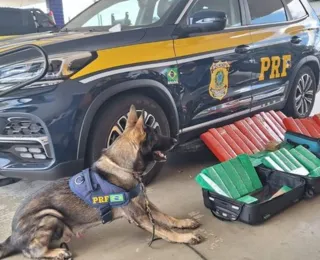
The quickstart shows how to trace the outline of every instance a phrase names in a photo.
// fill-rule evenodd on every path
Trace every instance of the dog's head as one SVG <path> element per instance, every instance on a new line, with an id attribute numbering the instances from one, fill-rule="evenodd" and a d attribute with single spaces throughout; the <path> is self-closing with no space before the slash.
<path id="1" fill-rule="evenodd" d="M 144 113 L 138 118 L 136 110 L 134 106 L 131 106 L 130 112 L 128 114 L 128 120 L 123 134 L 117 138 L 115 142 L 109 147 L 103 150 L 100 159 L 95 164 L 97 168 L 106 172 L 110 172 L 110 160 L 114 163 L 123 168 L 129 169 L 138 172 L 143 172 L 151 161 L 166 161 L 166 157 L 165 153 L 171 150 L 176 145 L 177 141 L 176 139 L 164 136 L 159 133 L 152 127 L 145 125 Z"/>
<path id="2" fill-rule="evenodd" d="M 173 138 L 164 136 L 155 129 L 145 124 L 144 113 L 143 111 L 139 119 L 136 110 L 136 108 L 132 105 L 128 114 L 128 118 L 126 127 L 122 137 L 127 138 L 132 142 L 138 146 L 139 153 L 142 158 L 145 162 L 156 161 L 166 161 L 166 157 L 165 152 L 169 151 L 177 144 L 177 140 Z"/>

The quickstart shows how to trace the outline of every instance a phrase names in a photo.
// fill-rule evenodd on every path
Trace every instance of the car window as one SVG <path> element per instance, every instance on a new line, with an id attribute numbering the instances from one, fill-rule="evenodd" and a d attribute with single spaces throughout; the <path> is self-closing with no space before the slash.
<path id="1" fill-rule="evenodd" d="M 239 0 L 197 0 L 196 2 L 191 9 L 188 15 L 188 19 L 194 14 L 202 10 L 208 10 L 225 12 L 227 16 L 227 23 L 226 27 L 232 27 L 241 26 L 241 17 Z"/>
<path id="2" fill-rule="evenodd" d="M 125 25 L 121 27 L 123 31 L 135 26 L 145 26 L 152 25 L 166 16 L 172 9 L 173 11 L 175 7 L 181 0 L 100 0 L 82 13 L 65 26 L 66 29 L 73 29 L 95 27 L 111 27 L 118 24 Z"/>
<path id="3" fill-rule="evenodd" d="M 283 22 L 287 21 L 287 18 L 284 6 L 283 5 L 281 0 L 247 0 L 248 2 L 250 12 L 251 16 L 251 24 L 255 25 L 260 24 L 265 24 L 272 23 Z"/>
<path id="4" fill-rule="evenodd" d="M 103 10 L 92 18 L 87 22 L 83 25 L 83 27 L 94 26 L 110 26 L 117 23 L 115 21 L 119 20 L 120 19 L 125 19 L 125 24 L 128 25 L 133 25 L 136 23 L 136 19 L 140 10 L 139 5 L 137 0 L 132 0 L 130 1 L 125 1 L 117 3 Z"/>
<path id="5" fill-rule="evenodd" d="M 301 0 L 285 0 L 285 1 L 287 5 L 291 15 L 293 19 L 299 19 L 307 15 L 307 13 L 304 7 L 300 1 Z"/>

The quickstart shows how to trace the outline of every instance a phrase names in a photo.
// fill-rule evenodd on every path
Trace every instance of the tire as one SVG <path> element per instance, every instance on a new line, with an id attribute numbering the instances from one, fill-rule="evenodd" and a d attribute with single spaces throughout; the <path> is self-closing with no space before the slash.
<path id="1" fill-rule="evenodd" d="M 170 130 L 167 118 L 161 107 L 153 100 L 148 97 L 141 95 L 124 95 L 118 97 L 107 104 L 99 111 L 94 120 L 93 126 L 90 132 L 86 161 L 91 166 L 100 156 L 102 149 L 107 147 L 116 139 L 118 131 L 114 129 L 120 129 L 120 125 L 125 126 L 125 121 L 124 119 L 129 111 L 132 104 L 136 107 L 137 111 L 144 109 L 147 114 L 146 123 L 150 125 L 153 121 L 157 122 L 154 127 L 158 127 L 163 135 L 170 136 Z M 161 170 L 164 164 L 165 163 L 151 163 L 146 170 L 143 177 L 143 182 L 147 185 L 151 183 Z"/>
<path id="2" fill-rule="evenodd" d="M 286 115 L 295 118 L 303 118 L 307 117 L 311 114 L 314 104 L 317 92 L 317 88 L 316 79 L 313 72 L 311 68 L 307 66 L 303 66 L 298 72 L 294 81 L 288 98 L 287 103 L 283 111 Z"/>

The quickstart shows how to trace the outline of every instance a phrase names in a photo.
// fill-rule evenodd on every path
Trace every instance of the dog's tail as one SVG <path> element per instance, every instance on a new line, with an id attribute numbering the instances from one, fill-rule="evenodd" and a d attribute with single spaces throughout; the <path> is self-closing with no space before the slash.
<path id="1" fill-rule="evenodd" d="M 11 237 L 7 238 L 7 240 L 0 244 L 0 259 L 4 259 L 3 258 L 11 255 L 15 253 L 16 251 L 14 247 L 12 246 L 11 241 Z"/>

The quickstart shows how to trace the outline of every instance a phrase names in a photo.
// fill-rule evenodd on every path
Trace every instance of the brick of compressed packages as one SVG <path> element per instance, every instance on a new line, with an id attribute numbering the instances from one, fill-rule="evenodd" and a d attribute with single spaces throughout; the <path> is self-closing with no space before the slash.
<path id="1" fill-rule="evenodd" d="M 229 175 L 222 166 L 223 165 L 219 164 L 215 166 L 214 167 L 215 171 L 217 172 L 221 179 L 224 184 L 229 192 L 232 198 L 236 199 L 240 197 L 242 197 L 241 196 L 234 184 L 232 182 L 229 176 Z"/>
<path id="2" fill-rule="evenodd" d="M 249 192 L 236 169 L 233 166 L 230 161 L 223 163 L 222 165 L 231 180 L 236 187 L 241 197 L 242 196 L 243 196 L 249 193 Z"/>
<path id="3" fill-rule="evenodd" d="M 304 167 L 310 172 L 315 169 L 318 167 L 314 164 L 314 163 L 309 160 L 304 156 L 297 151 L 296 149 L 292 149 L 291 151 L 290 149 L 290 152 Z"/>
<path id="4" fill-rule="evenodd" d="M 314 163 L 317 167 L 320 167 L 320 159 L 315 155 L 303 146 L 301 145 L 295 148 L 298 152 L 304 156 L 309 160 Z"/>
<path id="5" fill-rule="evenodd" d="M 263 187 L 258 175 L 250 160 L 250 158 L 246 155 L 242 155 L 238 156 L 238 158 L 241 163 L 243 167 L 246 171 L 252 183 L 255 190 L 261 189 Z"/>
<path id="6" fill-rule="evenodd" d="M 249 193 L 254 191 L 255 189 L 246 171 L 243 167 L 241 163 L 238 158 L 236 158 L 230 161 L 232 165 L 237 171 L 243 182 L 247 189 Z"/>
<path id="7" fill-rule="evenodd" d="M 296 166 L 283 154 L 282 154 L 280 150 L 276 151 L 275 152 L 275 153 L 280 159 L 290 170 L 290 171 L 296 169 Z"/>
<path id="8" fill-rule="evenodd" d="M 202 173 L 203 173 L 212 180 L 215 184 L 219 186 L 219 187 L 228 197 L 232 197 L 228 189 L 225 185 L 221 179 L 219 175 L 213 167 L 211 167 L 202 171 Z"/>

